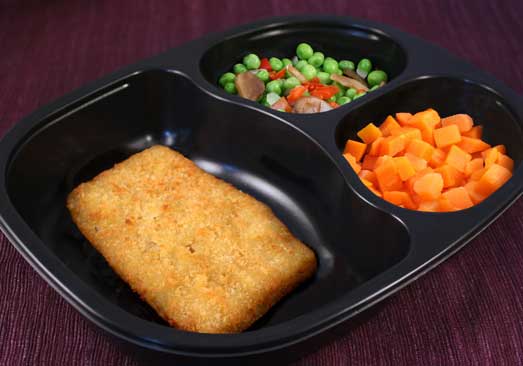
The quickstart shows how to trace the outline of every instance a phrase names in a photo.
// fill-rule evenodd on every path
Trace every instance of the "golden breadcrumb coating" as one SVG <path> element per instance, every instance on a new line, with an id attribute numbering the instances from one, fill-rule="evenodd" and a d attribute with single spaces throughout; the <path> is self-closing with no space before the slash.
<path id="1" fill-rule="evenodd" d="M 184 330 L 209 333 L 232 333 L 244 330 L 265 313 L 278 301 L 316 271 L 316 259 L 314 253 L 290 233 L 267 206 L 229 184 L 201 170 L 193 162 L 167 147 L 155 146 L 134 155 L 73 190 L 68 197 L 67 206 L 76 225 L 93 246 L 103 255 L 111 267 L 147 302 L 171 325 Z"/>

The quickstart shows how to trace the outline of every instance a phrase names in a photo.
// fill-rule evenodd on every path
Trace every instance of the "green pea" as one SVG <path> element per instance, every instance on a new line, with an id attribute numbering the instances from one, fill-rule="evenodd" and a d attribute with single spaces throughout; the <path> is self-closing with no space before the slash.
<path id="1" fill-rule="evenodd" d="M 244 64 L 238 63 L 233 66 L 233 71 L 235 74 L 239 74 L 247 71 L 247 69 Z"/>
<path id="2" fill-rule="evenodd" d="M 301 73 L 304 75 L 307 80 L 310 80 L 316 76 L 317 72 L 314 66 L 307 64 L 301 69 Z"/>
<path id="3" fill-rule="evenodd" d="M 343 75 L 342 69 L 341 71 L 338 67 L 338 69 L 336 69 L 334 73 L 341 76 L 342 75 Z"/>
<path id="4" fill-rule="evenodd" d="M 289 66 L 287 65 L 292 65 L 292 61 L 291 60 L 287 58 L 284 58 L 282 59 L 283 67 Z"/>
<path id="5" fill-rule="evenodd" d="M 271 66 L 272 69 L 276 71 L 280 71 L 283 67 L 284 66 L 282 61 L 279 59 L 275 57 L 271 57 L 269 60 L 269 62 Z"/>
<path id="6" fill-rule="evenodd" d="M 350 88 L 346 91 L 345 96 L 346 96 L 352 99 L 356 96 L 357 92 L 358 91 L 354 88 Z"/>
<path id="7" fill-rule="evenodd" d="M 365 58 L 361 60 L 360 60 L 357 66 L 357 70 L 356 70 L 359 76 L 363 77 L 361 78 L 366 78 L 368 74 L 372 69 L 372 64 L 370 60 Z"/>
<path id="8" fill-rule="evenodd" d="M 268 103 L 267 98 L 267 96 L 265 95 L 263 95 L 259 101 L 259 103 L 260 103 L 265 106 L 267 107 L 271 107 L 272 106 Z"/>
<path id="9" fill-rule="evenodd" d="M 348 60 L 341 60 L 339 63 L 339 68 L 343 70 L 347 69 L 354 70 L 355 68 L 355 66 L 353 62 Z"/>
<path id="10" fill-rule="evenodd" d="M 321 71 L 319 71 L 318 73 L 317 71 L 317 76 L 322 84 L 328 84 L 331 82 L 330 75 L 329 73 Z"/>
<path id="11" fill-rule="evenodd" d="M 267 83 L 266 88 L 267 93 L 274 93 L 278 95 L 280 95 L 282 94 L 282 90 L 280 82 L 279 81 L 281 80 L 274 80 Z"/>
<path id="12" fill-rule="evenodd" d="M 331 74 L 336 73 L 336 70 L 338 70 L 338 65 L 336 61 L 334 60 L 325 60 L 323 64 L 323 71 L 328 73 Z"/>
<path id="13" fill-rule="evenodd" d="M 314 66 L 315 67 L 319 67 L 323 64 L 324 60 L 324 54 L 320 52 L 316 52 L 308 59 L 308 63 Z"/>
<path id="14" fill-rule="evenodd" d="M 308 65 L 307 61 L 303 60 L 300 60 L 295 66 L 300 72 L 304 66 Z"/>
<path id="15" fill-rule="evenodd" d="M 387 74 L 384 71 L 380 70 L 374 70 L 368 74 L 367 79 L 369 86 L 376 86 L 380 84 L 382 82 L 387 82 L 388 78 Z"/>
<path id="16" fill-rule="evenodd" d="M 350 98 L 345 96 L 341 96 L 336 99 L 336 103 L 340 105 L 341 105 L 351 102 L 351 100 Z"/>
<path id="17" fill-rule="evenodd" d="M 329 62 L 334 62 L 338 63 L 334 58 L 330 57 L 326 57 L 324 61 L 324 62 L 328 61 Z"/>
<path id="18" fill-rule="evenodd" d="M 233 73 L 229 72 L 228 72 L 224 74 L 219 78 L 219 83 L 223 88 L 227 82 L 234 82 L 235 78 L 235 76 Z"/>
<path id="19" fill-rule="evenodd" d="M 260 66 L 261 62 L 258 56 L 254 54 L 247 54 L 243 59 L 243 64 L 250 70 L 258 69 Z"/>
<path id="20" fill-rule="evenodd" d="M 357 94 L 354 96 L 353 100 L 355 100 L 366 95 L 366 92 L 361 92 L 363 93 Z"/>
<path id="21" fill-rule="evenodd" d="M 291 77 L 286 79 L 283 81 L 283 89 L 286 91 L 290 90 L 299 85 L 301 85 L 300 84 L 299 80 L 295 77 Z"/>
<path id="22" fill-rule="evenodd" d="M 336 102 L 337 98 L 336 99 L 336 95 L 333 95 L 332 97 L 327 100 L 331 102 Z"/>
<path id="23" fill-rule="evenodd" d="M 314 53 L 312 48 L 309 44 L 305 43 L 301 43 L 297 46 L 296 50 L 296 54 L 300 60 L 306 60 L 310 58 L 313 54 Z"/>
<path id="24" fill-rule="evenodd" d="M 227 93 L 232 94 L 236 94 L 237 92 L 234 82 L 228 82 L 224 85 L 224 89 Z"/>
<path id="25" fill-rule="evenodd" d="M 269 79 L 269 72 L 263 68 L 256 73 L 256 76 L 262 80 L 265 84 Z"/>

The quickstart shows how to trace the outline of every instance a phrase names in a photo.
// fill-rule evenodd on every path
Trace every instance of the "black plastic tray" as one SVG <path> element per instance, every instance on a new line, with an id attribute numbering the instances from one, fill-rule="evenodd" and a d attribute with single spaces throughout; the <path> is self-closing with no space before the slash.
<path id="1" fill-rule="evenodd" d="M 307 17 L 274 18 L 205 37 L 123 69 L 51 103 L 19 122 L 0 143 L 0 210 L 2 231 L 37 272 L 81 313 L 103 329 L 160 359 L 169 357 L 238 359 L 297 356 L 310 349 L 323 337 L 317 337 L 405 286 L 458 250 L 492 222 L 522 194 L 523 122 L 523 99 L 491 77 L 434 46 L 389 27 L 347 17 L 315 16 Z M 173 147 L 195 161 L 203 169 L 231 183 L 268 204 L 293 232 L 316 251 L 320 267 L 315 277 L 291 294 L 243 334 L 215 335 L 184 332 L 169 327 L 117 277 L 73 225 L 65 206 L 65 196 L 77 185 L 141 149 L 159 143 Z M 484 137 L 492 144 L 505 144 L 516 165 L 513 178 L 484 202 L 464 211 L 440 214 L 409 211 L 383 201 L 367 190 L 340 154 L 344 141 L 370 120 L 377 122 L 396 111 L 418 111 L 432 106 L 443 115 L 466 112 L 485 127 Z M 282 113 L 226 93 L 216 85 L 217 78 L 248 52 L 287 57 L 302 40 L 331 56 L 356 60 L 365 56 L 389 74 L 391 80 L 386 86 L 335 110 L 319 114 L 303 115 Z"/>

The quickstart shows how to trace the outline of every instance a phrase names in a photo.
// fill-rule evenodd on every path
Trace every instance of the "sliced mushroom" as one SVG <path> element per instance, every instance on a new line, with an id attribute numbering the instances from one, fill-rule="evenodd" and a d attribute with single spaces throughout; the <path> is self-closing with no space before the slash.
<path id="1" fill-rule="evenodd" d="M 328 103 L 318 98 L 310 96 L 306 96 L 298 99 L 295 103 L 292 111 L 295 113 L 315 113 L 328 111 L 333 109 Z"/>
<path id="2" fill-rule="evenodd" d="M 358 90 L 368 91 L 369 89 L 368 87 L 357 80 L 344 76 L 343 76 L 336 74 L 331 74 L 331 79 L 348 88 L 354 88 Z"/>
<path id="3" fill-rule="evenodd" d="M 297 69 L 293 66 L 292 65 L 288 65 L 287 68 L 288 72 L 295 77 L 301 82 L 299 83 L 303 83 L 307 82 L 307 80 L 305 76 Z"/>
<path id="4" fill-rule="evenodd" d="M 350 69 L 347 68 L 343 70 L 343 73 L 350 78 L 358 81 L 367 87 L 368 87 L 368 85 L 365 79 L 363 78 L 356 72 Z"/>
<path id="5" fill-rule="evenodd" d="M 237 75 L 235 79 L 235 85 L 239 95 L 244 98 L 255 101 L 259 99 L 262 96 L 265 89 L 265 86 L 262 80 L 252 73 L 248 72 L 244 72 Z"/>

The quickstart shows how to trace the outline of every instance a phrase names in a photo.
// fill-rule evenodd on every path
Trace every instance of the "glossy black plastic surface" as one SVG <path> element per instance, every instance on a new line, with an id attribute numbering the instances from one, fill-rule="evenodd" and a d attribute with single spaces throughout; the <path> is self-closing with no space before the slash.
<path id="1" fill-rule="evenodd" d="M 217 357 L 244 361 L 255 356 L 267 363 L 267 356 L 279 357 L 290 352 L 295 356 L 314 347 L 323 337 L 316 336 L 332 329 L 401 288 L 466 244 L 521 195 L 523 180 L 522 99 L 499 82 L 437 48 L 391 28 L 348 18 L 326 17 L 275 18 L 203 38 L 131 66 L 68 95 L 22 120 L 5 136 L 0 145 L 0 225 L 15 247 L 53 287 L 83 314 L 99 326 L 141 350 L 147 350 L 162 360 L 175 356 L 193 360 Z M 134 153 L 156 143 L 171 146 L 196 162 L 201 168 L 229 182 L 269 205 L 294 234 L 313 248 L 319 258 L 319 269 L 316 276 L 283 300 L 251 328 L 242 334 L 216 335 L 189 333 L 170 328 L 118 278 L 74 226 L 65 207 L 65 197 L 75 186 Z M 420 213 L 396 207 L 376 197 L 365 188 L 340 154 L 344 141 L 369 121 L 380 121 L 388 114 L 400 111 L 415 111 L 429 107 L 437 109 L 441 114 L 468 113 L 485 126 L 485 139 L 494 144 L 504 143 L 517 164 L 512 180 L 481 204 L 467 210 L 445 214 Z M 331 56 L 357 59 L 365 55 L 390 74 L 392 80 L 383 88 L 330 112 L 305 116 L 278 112 L 228 94 L 216 86 L 216 78 L 249 51 L 280 56 L 291 55 L 296 44 L 304 40 Z"/>

